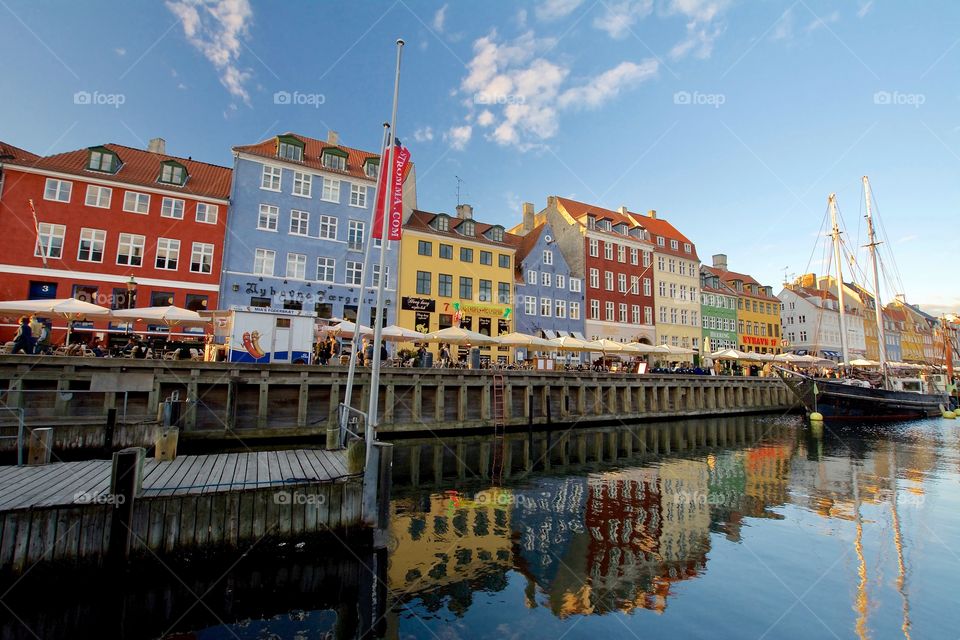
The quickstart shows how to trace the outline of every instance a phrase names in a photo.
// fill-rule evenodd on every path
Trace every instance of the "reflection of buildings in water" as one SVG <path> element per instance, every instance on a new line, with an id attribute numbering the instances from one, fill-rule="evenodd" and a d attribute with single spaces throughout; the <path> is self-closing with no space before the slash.
<path id="1" fill-rule="evenodd" d="M 474 591 L 501 591 L 506 585 L 505 571 L 512 566 L 510 508 L 501 504 L 512 501 L 510 492 L 499 492 L 499 499 L 489 500 L 490 494 L 484 494 L 484 500 L 475 501 L 459 495 L 430 495 L 419 502 L 400 498 L 393 501 L 394 512 L 391 519 L 390 534 L 395 547 L 389 555 L 388 584 L 395 597 L 420 596 L 428 610 L 436 610 L 443 606 L 446 596 L 449 609 L 459 615 L 468 608 Z"/>

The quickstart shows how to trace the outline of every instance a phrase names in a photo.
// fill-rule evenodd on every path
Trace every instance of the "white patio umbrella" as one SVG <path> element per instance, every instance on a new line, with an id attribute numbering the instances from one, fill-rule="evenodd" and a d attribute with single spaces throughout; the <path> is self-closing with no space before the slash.
<path id="1" fill-rule="evenodd" d="M 549 340 L 542 338 L 518 332 L 510 332 L 512 333 L 502 334 L 497 337 L 499 344 L 505 346 L 528 347 L 533 347 L 543 349 L 549 349 L 555 347 Z"/>
<path id="2" fill-rule="evenodd" d="M 604 354 L 608 352 L 613 353 L 620 353 L 626 351 L 624 343 L 619 342 L 605 338 L 603 338 L 589 342 L 589 344 L 595 348 L 592 350 L 604 352 Z"/>
<path id="3" fill-rule="evenodd" d="M 147 321 L 158 321 L 168 326 L 187 325 L 201 325 L 212 321 L 202 316 L 198 312 L 175 306 L 160 306 L 156 307 L 135 308 L 113 311 L 110 315 L 114 318 Z"/>
<path id="4" fill-rule="evenodd" d="M 738 350 L 729 348 L 720 350 L 709 355 L 709 357 L 715 360 L 743 360 L 747 354 Z"/>
<path id="5" fill-rule="evenodd" d="M 399 342 L 417 342 L 426 340 L 426 334 L 396 325 L 390 325 L 382 329 L 381 336 L 384 340 Z"/>
<path id="6" fill-rule="evenodd" d="M 860 367 L 870 367 L 879 366 L 878 362 L 867 359 L 855 359 L 847 363 L 851 366 Z"/>
<path id="7" fill-rule="evenodd" d="M 633 342 L 629 343 L 625 343 L 625 350 L 630 353 L 641 354 L 645 354 L 658 353 L 658 352 L 655 346 L 638 342 Z"/>
<path id="8" fill-rule="evenodd" d="M 0 302 L 0 313 L 6 312 L 11 313 L 29 313 L 43 316 L 62 317 L 68 320 L 66 339 L 66 344 L 69 344 L 71 329 L 70 321 L 90 317 L 105 317 L 111 313 L 110 309 L 70 297 L 72 298 L 61 299 L 6 301 Z"/>
<path id="9" fill-rule="evenodd" d="M 662 344 L 654 348 L 656 349 L 655 353 L 660 353 L 672 355 L 692 355 L 696 353 L 693 349 L 675 346 L 667 344 Z"/>
<path id="10" fill-rule="evenodd" d="M 373 335 L 373 329 L 364 325 L 359 325 L 350 321 L 343 321 L 338 324 L 329 326 L 321 327 L 319 331 L 322 333 L 330 333 L 342 337 L 352 337 L 358 330 L 361 335 Z"/>
<path id="11" fill-rule="evenodd" d="M 548 340 L 548 341 L 554 349 L 566 351 L 591 351 L 595 350 L 591 342 L 568 336 L 561 337 Z"/>
<path id="12" fill-rule="evenodd" d="M 496 338 L 458 327 L 450 327 L 426 334 L 425 341 L 463 345 L 498 344 L 497 338 Z"/>

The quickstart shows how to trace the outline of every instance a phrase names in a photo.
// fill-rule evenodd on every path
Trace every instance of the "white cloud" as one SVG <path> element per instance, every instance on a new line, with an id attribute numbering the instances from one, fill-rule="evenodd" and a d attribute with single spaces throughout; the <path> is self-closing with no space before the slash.
<path id="1" fill-rule="evenodd" d="M 484 110 L 477 116 L 476 121 L 479 126 L 487 127 L 491 125 L 495 121 L 495 117 L 493 113 L 489 110 Z"/>
<path id="2" fill-rule="evenodd" d="M 911 242 L 915 241 L 915 240 L 919 239 L 919 235 L 915 234 L 909 234 L 897 239 L 897 243 L 900 244 Z"/>
<path id="3" fill-rule="evenodd" d="M 166 6 L 181 22 L 185 36 L 190 44 L 203 54 L 219 73 L 221 82 L 231 95 L 249 103 L 250 97 L 245 85 L 252 75 L 249 71 L 241 69 L 238 64 L 242 46 L 242 39 L 249 35 L 249 26 L 253 13 L 248 0 L 166 0 Z"/>
<path id="4" fill-rule="evenodd" d="M 593 26 L 604 31 L 612 38 L 619 39 L 627 35 L 636 21 L 645 17 L 651 13 L 653 6 L 653 0 L 623 0 L 619 2 L 605 3 L 603 13 L 594 18 Z"/>
<path id="5" fill-rule="evenodd" d="M 472 127 L 469 125 L 462 125 L 464 126 L 452 127 L 443 135 L 453 149 L 460 150 L 464 149 L 472 136 Z"/>
<path id="6" fill-rule="evenodd" d="M 525 29 L 527 25 L 528 13 L 526 9 L 520 9 L 516 15 L 516 24 L 519 29 Z"/>
<path id="7" fill-rule="evenodd" d="M 857 12 L 857 17 L 861 19 L 865 17 L 872 9 L 874 4 L 874 0 L 869 0 L 861 4 Z"/>
<path id="8" fill-rule="evenodd" d="M 669 0 L 666 10 L 667 15 L 679 15 L 687 18 L 686 36 L 671 49 L 670 56 L 678 60 L 690 55 L 702 59 L 709 58 L 712 53 L 714 41 L 723 31 L 725 26 L 719 21 L 722 14 L 729 4 L 729 0 Z"/>
<path id="9" fill-rule="evenodd" d="M 121 57 L 125 56 L 127 52 L 125 48 L 119 47 L 121 48 L 115 48 L 114 51 L 117 55 Z"/>
<path id="10" fill-rule="evenodd" d="M 583 0 L 544 0 L 536 9 L 536 15 L 541 20 L 548 21 L 563 18 L 571 13 L 582 4 Z"/>
<path id="11" fill-rule="evenodd" d="M 781 16 L 776 25 L 771 35 L 772 40 L 788 40 L 792 38 L 793 34 L 793 26 L 794 18 L 792 9 L 788 8 Z"/>
<path id="12" fill-rule="evenodd" d="M 829 24 L 838 22 L 840 18 L 839 12 L 835 11 L 825 16 L 817 16 L 809 23 L 805 29 L 806 32 L 810 33 L 824 27 Z"/>
<path id="13" fill-rule="evenodd" d="M 594 78 L 585 85 L 568 89 L 560 95 L 558 103 L 561 108 L 586 108 L 595 109 L 617 96 L 621 91 L 651 78 L 655 76 L 658 70 L 658 62 L 652 58 L 640 64 L 629 62 L 624 62 Z"/>
<path id="14" fill-rule="evenodd" d="M 178 82 L 177 89 L 180 90 L 185 90 L 188 88 L 187 85 L 181 82 L 179 84 Z"/>
<path id="15" fill-rule="evenodd" d="M 432 24 L 434 29 L 438 32 L 443 32 L 445 24 L 446 16 L 446 12 L 449 5 L 445 4 L 434 14 L 434 16 Z"/>
<path id="16" fill-rule="evenodd" d="M 426 142 L 434 140 L 434 134 L 432 128 L 429 126 L 416 129 L 413 134 L 415 141 L 420 142 Z"/>

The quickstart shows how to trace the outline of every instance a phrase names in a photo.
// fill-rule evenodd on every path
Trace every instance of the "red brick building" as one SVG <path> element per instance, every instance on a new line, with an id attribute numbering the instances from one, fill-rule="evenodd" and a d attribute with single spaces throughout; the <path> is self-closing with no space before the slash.
<path id="1" fill-rule="evenodd" d="M 625 207 L 615 211 L 564 198 L 550 196 L 545 210 L 539 214 L 551 223 L 557 237 L 556 241 L 571 269 L 585 280 L 585 334 L 588 339 L 605 338 L 626 342 L 639 341 L 649 344 L 654 343 L 653 248 L 649 233 L 628 214 Z"/>
<path id="2" fill-rule="evenodd" d="M 110 144 L 42 157 L 0 143 L 0 213 L 5 237 L 0 262 L 0 300 L 74 297 L 112 308 L 176 305 L 196 310 L 217 308 L 220 269 L 231 180 L 231 169 L 165 154 L 164 141 L 155 139 L 146 150 Z"/>

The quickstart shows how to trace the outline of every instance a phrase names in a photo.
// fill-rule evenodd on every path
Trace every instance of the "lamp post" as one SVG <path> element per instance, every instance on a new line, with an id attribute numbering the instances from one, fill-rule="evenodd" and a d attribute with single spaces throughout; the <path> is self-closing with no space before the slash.
<path id="1" fill-rule="evenodd" d="M 133 298 L 136 292 L 137 288 L 137 283 L 133 275 L 131 275 L 129 280 L 126 284 L 128 294 L 127 299 L 127 309 L 132 308 L 133 304 Z"/>

